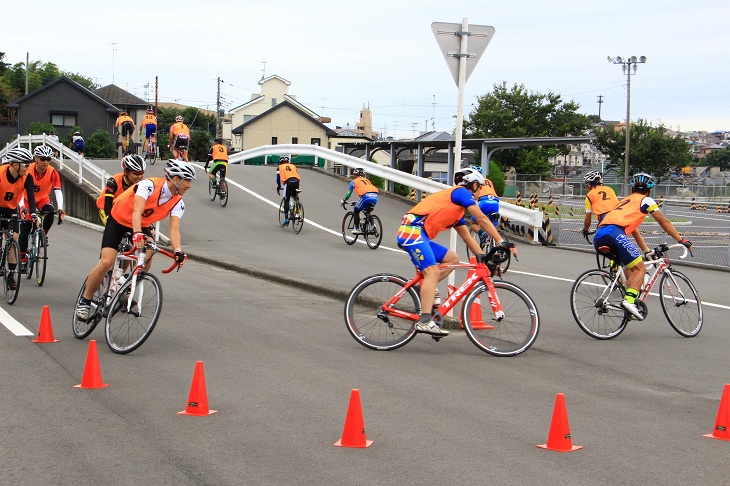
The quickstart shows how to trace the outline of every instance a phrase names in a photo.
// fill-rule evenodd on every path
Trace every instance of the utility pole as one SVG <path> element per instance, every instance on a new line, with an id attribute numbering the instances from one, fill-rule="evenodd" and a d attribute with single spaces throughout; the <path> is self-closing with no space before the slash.
<path id="1" fill-rule="evenodd" d="M 155 110 L 155 115 L 157 118 L 158 112 L 158 76 L 156 76 L 155 79 L 155 107 L 154 112 Z"/>
<path id="2" fill-rule="evenodd" d="M 598 95 L 598 101 L 597 101 L 599 109 L 598 112 L 598 116 L 600 122 L 601 120 L 601 106 L 603 102 L 603 95 Z"/>
<path id="3" fill-rule="evenodd" d="M 220 77 L 217 78 L 218 86 L 217 92 L 216 115 L 216 138 L 220 138 L 221 134 L 221 119 L 220 115 L 221 107 L 220 97 L 221 89 L 221 82 L 223 82 Z"/>
<path id="4" fill-rule="evenodd" d="M 113 42 L 114 43 L 111 43 L 112 48 L 113 60 L 113 64 L 112 69 L 113 67 L 112 78 L 112 84 L 114 84 L 115 78 L 115 55 L 116 47 L 117 43 Z"/>
<path id="5" fill-rule="evenodd" d="M 25 90 L 25 94 L 27 95 L 29 91 L 29 52 L 27 52 L 26 55 L 26 61 Z"/>

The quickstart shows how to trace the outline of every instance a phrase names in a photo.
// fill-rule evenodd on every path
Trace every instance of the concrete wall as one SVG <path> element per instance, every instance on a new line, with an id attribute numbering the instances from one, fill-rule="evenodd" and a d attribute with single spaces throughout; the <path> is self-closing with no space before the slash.
<path id="1" fill-rule="evenodd" d="M 81 186 L 78 182 L 78 176 L 74 173 L 58 170 L 62 180 L 62 187 L 64 199 L 64 210 L 68 215 L 96 224 L 101 224 L 96 204 L 96 200 L 100 193 L 99 189 L 86 183 Z M 58 169 L 57 165 L 54 166 Z"/>

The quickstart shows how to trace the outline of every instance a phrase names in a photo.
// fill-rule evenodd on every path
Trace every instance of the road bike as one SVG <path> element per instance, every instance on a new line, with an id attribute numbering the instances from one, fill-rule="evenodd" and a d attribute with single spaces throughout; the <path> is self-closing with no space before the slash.
<path id="1" fill-rule="evenodd" d="M 478 256 L 475 263 L 438 266 L 440 268 L 469 269 L 468 277 L 459 288 L 450 287 L 448 296 L 441 305 L 434 309 L 433 319 L 440 327 L 445 324 L 444 315 L 463 299 L 460 321 L 469 338 L 480 350 L 495 356 L 516 356 L 529 349 L 537 337 L 540 323 L 538 311 L 532 298 L 518 286 L 509 282 L 492 280 L 490 267 L 494 268 L 507 257 L 508 249 L 497 246 L 487 254 Z M 419 321 L 422 307 L 419 292 L 423 274 L 418 270 L 416 276 L 410 280 L 394 274 L 387 273 L 372 275 L 357 283 L 348 296 L 344 309 L 346 327 L 355 340 L 365 347 L 376 350 L 392 350 L 404 346 L 416 336 L 415 324 Z M 441 340 L 441 336 L 432 336 L 436 341 Z"/>
<path id="2" fill-rule="evenodd" d="M 28 243 L 26 253 L 25 269 L 20 269 L 25 274 L 27 279 L 31 279 L 35 269 L 36 281 L 38 286 L 42 286 L 44 282 L 46 273 L 48 240 L 42 223 L 47 216 L 59 215 L 59 224 L 61 224 L 60 211 L 46 212 L 41 211 L 37 214 L 31 214 L 31 220 L 23 220 L 20 224 L 31 224 L 30 231 L 28 235 Z"/>
<path id="3" fill-rule="evenodd" d="M 363 235 L 368 247 L 372 249 L 378 248 L 382 240 L 382 224 L 378 216 L 372 214 L 372 207 L 362 209 L 359 213 L 360 224 L 359 225 L 360 233 L 353 233 L 355 226 L 354 211 L 348 211 L 345 215 L 342 222 L 342 235 L 345 242 L 349 245 L 353 245 L 357 240 L 359 235 Z M 346 203 L 341 203 L 342 207 L 346 210 Z M 351 207 L 355 206 L 357 202 L 351 202 Z"/>
<path id="4" fill-rule="evenodd" d="M 492 250 L 497 244 L 485 231 L 481 229 L 477 232 L 470 228 L 470 236 L 477 241 L 481 249 L 486 253 Z M 507 259 L 498 265 L 499 270 L 495 272 L 495 276 L 500 276 L 506 272 L 507 272 L 511 262 L 512 254 L 510 253 Z M 508 244 L 510 243 L 509 238 L 503 230 L 496 228 L 501 238 Z M 466 250 L 467 258 L 472 257 L 471 252 L 467 245 Z M 498 221 L 499 219 L 499 214 L 495 213 Z"/>
<path id="5" fill-rule="evenodd" d="M 105 275 L 101 285 L 91 299 L 91 312 L 88 320 L 84 322 L 76 317 L 75 307 L 72 323 L 74 336 L 79 339 L 87 337 L 101 320 L 105 317 L 105 339 L 110 349 L 117 354 L 127 354 L 141 346 L 152 332 L 160 316 L 163 299 L 162 287 L 156 276 L 144 270 L 147 251 L 164 254 L 174 260 L 173 265 L 161 272 L 166 274 L 179 267 L 179 263 L 173 254 L 148 240 L 142 251 L 135 255 L 137 249 L 129 244 L 131 235 L 127 234 L 120 244 L 115 264 Z M 85 280 L 78 295 L 76 308 L 86 287 Z M 131 267 L 126 275 L 124 269 L 127 264 Z"/>
<path id="6" fill-rule="evenodd" d="M 617 265 L 610 257 L 608 254 L 603 253 L 596 251 L 595 254 L 596 261 L 596 265 L 599 270 L 610 271 L 616 271 Z M 594 230 L 583 235 L 587 242 L 593 247 L 593 235 L 597 232 Z"/>
<path id="7" fill-rule="evenodd" d="M 157 157 L 156 133 L 152 133 L 149 139 L 146 153 L 145 154 L 145 160 L 149 160 L 150 164 L 153 165 L 155 164 Z"/>
<path id="8" fill-rule="evenodd" d="M 578 325 L 585 333 L 594 338 L 603 340 L 615 338 L 626 328 L 628 321 L 635 318 L 621 304 L 625 296 L 625 286 L 626 278 L 623 266 L 618 266 L 616 270 L 610 271 L 591 269 L 580 275 L 573 284 L 570 295 L 571 310 Z M 671 267 L 667 252 L 674 249 L 683 249 L 683 253 L 679 258 L 686 258 L 688 251 L 684 245 L 679 243 L 670 245 L 662 244 L 647 255 L 647 269 L 654 267 L 653 271 L 645 274 L 644 283 L 635 303 L 644 319 L 649 314 L 645 301 L 655 283 L 659 281 L 659 298 L 664 315 L 674 330 L 684 337 L 695 337 L 701 330 L 703 319 L 701 300 L 695 287 L 687 276 Z M 619 261 L 616 255 L 603 251 L 612 261 Z"/>
<path id="9" fill-rule="evenodd" d="M 287 226 L 291 222 L 293 230 L 297 234 L 301 232 L 304 221 L 304 212 L 303 205 L 299 198 L 299 194 L 303 191 L 296 189 L 291 197 L 288 219 L 284 211 L 286 195 L 281 201 L 279 208 L 279 223 L 281 227 Z M 285 223 L 286 219 L 290 220 Z"/>
<path id="10" fill-rule="evenodd" d="M 209 178 L 209 196 L 211 201 L 215 200 L 218 195 L 221 207 L 226 207 L 228 200 L 228 187 L 226 179 L 220 175 L 220 171 L 216 171 L 215 178 Z"/>
<path id="11" fill-rule="evenodd" d="M 9 217 L 0 217 L 0 242 L 5 242 L 0 245 L 2 253 L 0 257 L 0 271 L 2 274 L 3 290 L 7 303 L 11 305 L 14 304 L 17 298 L 21 281 L 20 276 L 20 251 L 19 244 L 14 235 L 14 229 L 18 220 L 17 214 Z"/>

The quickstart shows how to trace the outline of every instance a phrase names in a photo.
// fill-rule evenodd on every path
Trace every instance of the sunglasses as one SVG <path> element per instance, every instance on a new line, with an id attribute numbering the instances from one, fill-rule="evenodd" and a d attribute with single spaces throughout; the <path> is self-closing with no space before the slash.
<path id="1" fill-rule="evenodd" d="M 133 175 L 138 176 L 142 176 L 144 175 L 144 171 L 130 171 Z"/>
<path id="2" fill-rule="evenodd" d="M 31 163 L 20 163 L 20 165 L 26 168 L 30 167 Z"/>
<path id="3" fill-rule="evenodd" d="M 39 160 L 42 161 L 50 162 L 51 160 L 51 158 L 49 157 L 39 157 Z"/>

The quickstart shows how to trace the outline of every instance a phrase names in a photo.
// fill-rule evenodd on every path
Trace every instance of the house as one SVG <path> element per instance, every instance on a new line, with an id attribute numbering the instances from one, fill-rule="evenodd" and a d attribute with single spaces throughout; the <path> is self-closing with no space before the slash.
<path id="1" fill-rule="evenodd" d="M 93 91 L 95 94 L 119 108 L 119 110 L 127 112 L 134 121 L 136 127 L 138 127 L 147 109 L 150 105 L 144 100 L 122 89 L 115 85 L 111 84 Z"/>

